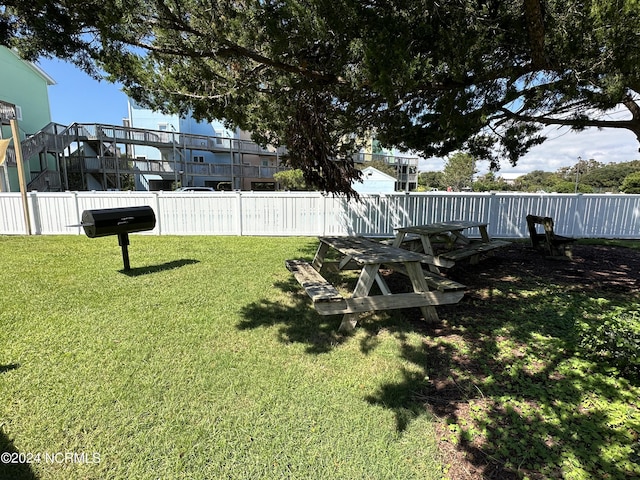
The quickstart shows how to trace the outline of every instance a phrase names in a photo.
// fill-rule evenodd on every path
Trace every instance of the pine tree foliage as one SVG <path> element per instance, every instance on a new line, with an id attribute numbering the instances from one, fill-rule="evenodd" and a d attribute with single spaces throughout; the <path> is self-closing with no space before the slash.
<path id="1" fill-rule="evenodd" d="M 373 132 L 383 144 L 442 157 L 461 149 L 497 168 L 505 159 L 513 164 L 533 146 L 545 140 L 540 131 L 545 125 L 564 125 L 579 130 L 592 126 L 629 129 L 640 139 L 640 3 L 636 0 L 456 0 L 445 2 L 433 0 L 63 0 L 0 0 L 0 43 L 18 47 L 25 57 L 55 56 L 75 62 L 90 73 L 121 82 L 136 101 L 151 108 L 184 114 L 190 112 L 198 119 L 225 118 L 230 124 L 254 132 L 257 142 L 288 146 L 290 166 L 302 169 L 306 181 L 326 191 L 353 193 L 350 184 L 359 174 L 351 159 L 361 140 Z M 612 117 L 605 114 L 614 108 L 621 113 Z"/>

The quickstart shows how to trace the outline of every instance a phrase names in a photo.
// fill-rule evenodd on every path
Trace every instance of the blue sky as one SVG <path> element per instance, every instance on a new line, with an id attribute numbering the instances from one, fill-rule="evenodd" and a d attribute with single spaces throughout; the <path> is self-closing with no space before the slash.
<path id="1" fill-rule="evenodd" d="M 534 170 L 555 171 L 561 167 L 574 165 L 579 158 L 592 159 L 603 163 L 622 162 L 640 159 L 638 149 L 640 145 L 634 135 L 627 130 L 605 129 L 588 129 L 583 132 L 577 133 L 555 127 L 549 127 L 546 131 L 549 140 L 543 144 L 534 148 L 513 167 L 507 163 L 501 166 L 500 174 L 521 175 Z M 83 123 L 100 123 L 122 125 L 122 119 L 127 117 L 127 98 L 118 86 L 104 81 L 98 82 L 70 64 L 55 59 L 42 61 L 38 64 L 58 83 L 48 88 L 53 121 L 67 125 L 74 122 Z M 420 171 L 439 170 L 443 169 L 443 160 L 438 158 L 420 161 Z M 485 173 L 489 167 L 483 161 L 478 166 L 480 173 Z M 617 119 L 624 118 L 625 113 L 615 113 L 611 115 Z"/>
<path id="2" fill-rule="evenodd" d="M 579 157 L 586 160 L 593 159 L 604 164 L 624 162 L 640 159 L 638 149 L 640 145 L 634 134 L 627 130 L 617 129 L 604 129 L 600 130 L 593 128 L 577 133 L 566 128 L 550 127 L 545 130 L 548 140 L 542 144 L 533 148 L 519 160 L 517 165 L 513 167 L 507 162 L 501 165 L 498 175 L 506 174 L 515 176 L 525 174 L 534 170 L 540 170 L 554 172 L 562 167 L 575 165 Z M 422 161 L 420 171 L 433 170 L 441 170 L 442 160 L 436 158 L 435 161 Z M 486 173 L 488 169 L 488 162 L 479 162 L 478 168 L 481 173 Z"/>
<path id="3" fill-rule="evenodd" d="M 44 71 L 56 81 L 56 85 L 49 86 L 49 93 L 52 121 L 66 125 L 73 123 L 101 123 L 117 125 L 122 125 L 122 119 L 127 117 L 127 96 L 121 91 L 119 86 L 103 81 L 99 82 L 71 64 L 55 59 L 44 59 L 37 63 Z"/>

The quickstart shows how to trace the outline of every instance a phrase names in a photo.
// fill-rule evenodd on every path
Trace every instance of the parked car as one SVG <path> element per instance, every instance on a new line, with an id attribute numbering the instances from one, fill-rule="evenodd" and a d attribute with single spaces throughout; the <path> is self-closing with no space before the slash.
<path id="1" fill-rule="evenodd" d="M 181 187 L 175 190 L 175 192 L 188 192 L 192 191 L 197 192 L 215 192 L 215 189 L 211 187 L 206 187 L 190 186 L 188 187 Z"/>

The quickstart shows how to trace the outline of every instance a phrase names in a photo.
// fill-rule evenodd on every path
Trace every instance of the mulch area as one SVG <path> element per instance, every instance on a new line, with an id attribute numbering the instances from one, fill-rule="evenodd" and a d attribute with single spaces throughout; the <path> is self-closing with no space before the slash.
<path id="1" fill-rule="evenodd" d="M 583 285 L 591 289 L 604 289 L 608 291 L 637 292 L 640 288 L 640 251 L 622 247 L 595 245 L 573 245 L 573 261 L 551 260 L 535 251 L 526 243 L 515 243 L 510 246 L 497 251 L 494 257 L 483 261 L 490 262 L 490 269 L 481 262 L 476 266 L 466 265 L 456 266 L 456 271 L 452 272 L 456 279 L 473 289 L 482 288 L 493 281 L 509 275 L 518 276 L 525 275 L 549 280 L 556 284 L 564 284 L 568 286 Z"/>
<path id="2" fill-rule="evenodd" d="M 551 260 L 535 251 L 526 243 L 515 243 L 497 251 L 493 257 L 482 260 L 478 265 L 462 264 L 455 267 L 446 275 L 469 287 L 465 298 L 455 306 L 456 314 L 473 316 L 477 303 L 473 300 L 481 299 L 481 293 L 497 282 L 515 278 L 529 277 L 542 284 L 566 285 L 568 290 L 579 289 L 583 292 L 592 290 L 594 295 L 606 292 L 613 294 L 640 293 L 640 251 L 622 247 L 581 245 L 573 245 L 573 261 Z M 431 412 L 442 420 L 437 427 L 443 461 L 450 466 L 446 477 L 455 480 L 514 479 L 518 477 L 484 455 L 482 451 L 469 445 L 461 446 L 447 440 L 449 433 L 446 423 L 446 418 L 454 418 L 459 421 L 469 417 L 465 388 L 473 387 L 452 383 L 450 378 L 444 377 L 440 380 L 434 379 L 434 395 L 424 399 L 424 403 Z M 437 335 L 439 339 L 455 338 L 456 332 L 443 323 L 441 327 L 432 327 L 425 335 Z M 424 325 L 416 308 L 412 323 Z M 474 371 L 478 367 L 470 363 L 464 367 Z"/>

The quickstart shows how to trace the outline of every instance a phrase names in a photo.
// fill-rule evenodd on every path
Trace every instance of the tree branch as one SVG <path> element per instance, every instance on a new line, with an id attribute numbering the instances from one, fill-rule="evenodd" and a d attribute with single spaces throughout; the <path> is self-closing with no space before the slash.
<path id="1" fill-rule="evenodd" d="M 614 120 L 581 119 L 563 118 L 557 118 L 542 116 L 528 115 L 515 113 L 505 108 L 501 108 L 500 111 L 504 116 L 511 120 L 522 122 L 539 123 L 545 125 L 555 125 L 566 126 L 576 128 L 592 127 L 601 128 L 619 128 L 631 130 L 638 135 L 640 132 L 640 117 L 629 120 L 614 121 Z"/>
<path id="2" fill-rule="evenodd" d="M 197 52 L 193 49 L 157 47 L 145 42 L 137 42 L 131 41 L 131 45 L 146 49 L 158 53 L 179 56 L 187 55 L 193 58 L 215 58 L 221 56 L 226 58 L 236 56 L 250 59 L 257 63 L 277 70 L 295 74 L 312 80 L 330 84 L 334 83 L 347 84 L 346 80 L 342 77 L 272 59 L 252 49 L 244 47 L 225 38 L 215 38 L 221 46 L 209 52 Z M 163 16 L 143 19 L 143 23 L 151 23 L 156 24 L 158 28 L 176 32 L 176 38 L 180 38 L 182 34 L 189 34 L 206 39 L 212 37 L 212 33 L 206 34 L 194 28 L 161 3 Z"/>
<path id="3" fill-rule="evenodd" d="M 628 95 L 622 102 L 625 106 L 631 113 L 632 114 L 632 118 L 640 123 L 640 107 L 633 99 L 631 95 Z"/>

